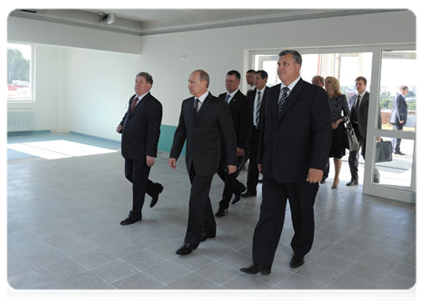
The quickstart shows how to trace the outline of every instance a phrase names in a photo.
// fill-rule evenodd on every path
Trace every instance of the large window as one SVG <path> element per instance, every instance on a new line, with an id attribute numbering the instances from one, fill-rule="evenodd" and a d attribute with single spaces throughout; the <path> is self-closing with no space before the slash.
<path id="1" fill-rule="evenodd" d="M 33 78 L 32 74 L 33 66 L 33 46 L 24 44 L 17 44 L 7 43 L 7 101 L 34 101 L 33 88 Z"/>

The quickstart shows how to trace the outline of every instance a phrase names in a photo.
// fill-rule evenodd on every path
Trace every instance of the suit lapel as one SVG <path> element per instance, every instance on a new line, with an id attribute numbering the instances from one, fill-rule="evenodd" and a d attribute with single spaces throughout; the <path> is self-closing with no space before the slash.
<path id="1" fill-rule="evenodd" d="M 203 102 L 199 111 L 197 114 L 197 118 L 200 118 L 204 113 L 204 112 L 209 104 L 209 98 L 211 98 L 211 93 L 209 92 L 208 96 L 206 98 Z"/>
<path id="2" fill-rule="evenodd" d="M 148 102 L 151 96 L 150 92 L 149 94 L 148 92 L 140 101 L 135 107 L 132 113 L 129 107 L 129 117 L 130 117 L 138 112 L 137 111 L 141 110 L 141 107 L 145 106 Z M 130 107 L 131 107 L 133 102 L 135 99 L 136 95 L 134 95 L 131 102 L 130 103 Z"/>
<path id="3" fill-rule="evenodd" d="M 300 79 L 297 83 L 294 88 L 290 93 L 282 109 L 281 114 L 278 120 L 277 119 L 278 122 L 283 119 L 285 115 L 292 107 L 297 101 L 299 98 L 302 91 L 303 83 L 302 79 Z M 277 102 L 279 99 L 279 95 L 278 93 Z"/>

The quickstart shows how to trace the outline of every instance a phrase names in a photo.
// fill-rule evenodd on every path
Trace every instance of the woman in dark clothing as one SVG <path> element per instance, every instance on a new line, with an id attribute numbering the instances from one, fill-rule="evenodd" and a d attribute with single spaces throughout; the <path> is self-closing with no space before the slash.
<path id="1" fill-rule="evenodd" d="M 350 115 L 350 112 L 348 104 L 347 97 L 340 92 L 340 87 L 339 83 L 337 79 L 333 77 L 325 77 L 325 88 L 328 95 L 331 112 L 333 133 L 329 157 L 333 157 L 335 169 L 335 175 L 332 187 L 332 189 L 336 189 L 339 183 L 339 176 L 341 168 L 342 163 L 341 159 L 345 154 L 346 145 L 345 144 L 345 138 L 344 117 Z"/>

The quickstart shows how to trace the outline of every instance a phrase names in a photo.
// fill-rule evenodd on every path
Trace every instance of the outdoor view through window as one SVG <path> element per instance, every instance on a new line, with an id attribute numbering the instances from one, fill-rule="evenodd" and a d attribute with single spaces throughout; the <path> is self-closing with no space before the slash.
<path id="1" fill-rule="evenodd" d="M 24 101 L 33 101 L 31 75 L 32 45 L 16 44 L 7 43 L 7 101 L 13 101 L 17 100 Z"/>

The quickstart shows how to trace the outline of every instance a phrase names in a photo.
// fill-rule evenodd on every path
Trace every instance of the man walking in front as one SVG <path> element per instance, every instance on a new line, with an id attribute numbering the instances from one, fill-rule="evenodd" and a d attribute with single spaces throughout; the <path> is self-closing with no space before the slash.
<path id="1" fill-rule="evenodd" d="M 302 60 L 301 55 L 295 50 L 286 50 L 279 53 L 278 73 L 281 83 L 271 88 L 268 97 L 263 103 L 261 123 L 260 128 L 257 160 L 259 169 L 263 174 L 263 199 L 260 209 L 260 216 L 254 232 L 252 265 L 240 270 L 245 273 L 266 275 L 271 273 L 271 269 L 282 231 L 287 200 L 289 201 L 293 225 L 295 233 L 290 244 L 294 253 L 290 262 L 290 268 L 297 268 L 304 264 L 304 257 L 311 249 L 314 238 L 314 202 L 323 173 L 331 142 L 332 129 L 331 124 L 330 110 L 326 93 L 322 88 L 303 81 L 300 76 Z"/>
<path id="2" fill-rule="evenodd" d="M 163 186 L 148 179 L 150 168 L 154 165 L 157 154 L 157 147 L 160 134 L 160 128 L 162 116 L 162 104 L 149 92 L 153 84 L 153 77 L 144 71 L 136 75 L 135 88 L 136 94 L 130 98 L 128 110 L 122 120 L 116 129 L 117 132 L 122 134 L 121 152 L 125 160 L 125 176 L 132 184 L 133 194 L 132 209 L 129 213 L 128 217 L 119 224 L 124 225 L 129 225 L 141 220 L 142 216 L 141 211 L 144 203 L 145 193 L 149 194 L 152 198 L 150 205 L 151 208 L 157 203 L 158 197 L 163 190 Z"/>
<path id="3" fill-rule="evenodd" d="M 180 255 L 189 254 L 198 247 L 200 242 L 216 236 L 216 224 L 209 196 L 212 179 L 218 168 L 221 158 L 222 146 L 225 150 L 228 176 L 235 172 L 237 163 L 236 150 L 236 137 L 230 111 L 227 104 L 209 93 L 208 88 L 210 80 L 208 74 L 203 70 L 197 70 L 190 74 L 188 82 L 189 91 L 193 96 L 183 101 L 178 124 L 171 149 L 169 161 L 169 167 L 176 169 L 176 162 L 181 153 L 183 146 L 186 140 L 186 164 L 191 184 L 189 203 L 189 213 L 187 229 L 183 246 L 175 252 Z"/>

